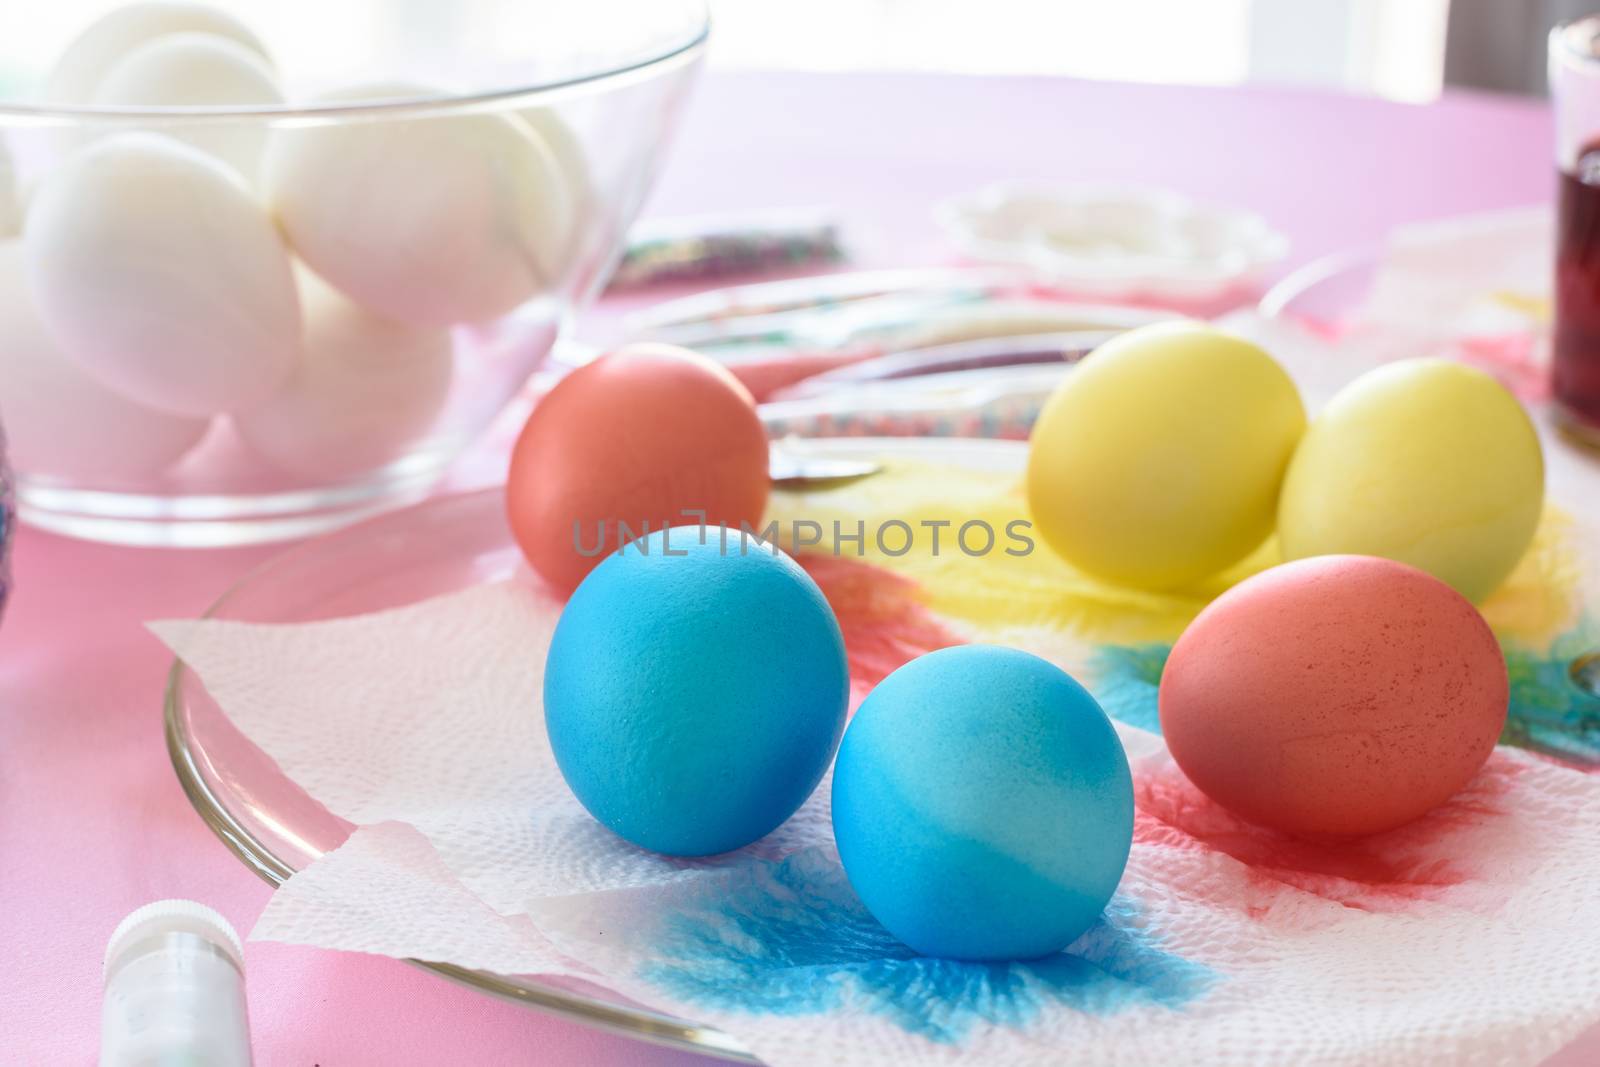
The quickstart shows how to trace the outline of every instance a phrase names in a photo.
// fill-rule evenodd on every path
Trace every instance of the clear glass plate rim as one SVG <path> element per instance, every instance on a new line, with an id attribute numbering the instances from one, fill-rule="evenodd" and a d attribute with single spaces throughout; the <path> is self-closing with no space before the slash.
<path id="1" fill-rule="evenodd" d="M 1294 269 L 1269 287 L 1258 300 L 1256 310 L 1263 317 L 1269 319 L 1283 319 L 1295 302 L 1324 284 L 1359 271 L 1374 269 L 1381 256 L 1381 250 L 1374 246 L 1346 249 L 1326 254 L 1311 260 Z"/>

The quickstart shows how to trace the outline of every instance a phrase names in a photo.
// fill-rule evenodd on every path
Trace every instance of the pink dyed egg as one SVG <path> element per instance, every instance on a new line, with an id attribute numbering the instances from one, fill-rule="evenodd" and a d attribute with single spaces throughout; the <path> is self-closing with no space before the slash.
<path id="1" fill-rule="evenodd" d="M 751 396 L 724 367 L 694 352 L 661 344 L 637 344 L 600 357 L 564 377 L 535 407 L 513 449 L 507 484 L 507 509 L 513 534 L 530 564 L 554 587 L 568 594 L 610 553 L 641 532 L 697 523 L 758 530 L 769 492 L 767 437 Z"/>
<path id="2" fill-rule="evenodd" d="M 1504 658 L 1490 629 L 1470 602 L 1440 580 L 1402 563 L 1366 556 L 1320 556 L 1275 567 L 1238 584 L 1201 612 L 1172 649 L 1161 680 L 1159 698 L 1162 729 L 1173 758 L 1197 787 L 1224 807 L 1252 821 L 1296 834 L 1346 836 L 1378 832 L 1406 824 L 1447 800 L 1474 776 L 1491 752 L 1507 718 L 1508 682 Z"/>

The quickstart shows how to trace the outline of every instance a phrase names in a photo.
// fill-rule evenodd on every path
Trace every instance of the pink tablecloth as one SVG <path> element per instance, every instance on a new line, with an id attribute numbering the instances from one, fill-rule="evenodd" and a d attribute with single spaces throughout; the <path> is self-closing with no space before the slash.
<path id="1" fill-rule="evenodd" d="M 1539 105 L 1462 94 L 1425 108 L 1291 90 L 1209 90 L 1054 81 L 910 76 L 812 76 L 714 75 L 704 83 L 652 210 L 669 213 L 808 204 L 836 204 L 857 227 L 868 258 L 878 262 L 933 262 L 948 257 L 928 211 L 943 196 L 1006 177 L 1157 184 L 1257 207 L 1291 233 L 1296 263 L 1335 249 L 1375 242 L 1394 223 L 1543 200 L 1551 190 L 1549 114 Z M 97 1048 L 101 950 L 113 925 L 128 909 L 153 898 L 178 894 L 210 902 L 247 931 L 269 895 L 266 886 L 237 862 L 189 809 L 168 764 L 161 733 L 160 696 L 168 658 L 139 625 L 147 619 L 196 614 L 268 550 L 181 553 L 108 549 L 24 531 L 17 546 L 17 594 L 0 635 L 0 956 L 0 1063 L 87 1064 Z M 479 996 L 388 960 L 256 943 L 247 949 L 250 1008 L 258 1061 L 264 1065 L 685 1063 L 694 1061 Z M 1600 1061 L 1593 1032 L 1585 1046 Z"/>

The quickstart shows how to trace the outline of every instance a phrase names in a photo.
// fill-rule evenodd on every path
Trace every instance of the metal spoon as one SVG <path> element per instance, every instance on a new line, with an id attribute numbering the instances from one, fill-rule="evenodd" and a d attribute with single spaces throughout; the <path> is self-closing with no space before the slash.
<path id="1" fill-rule="evenodd" d="M 769 472 L 774 489 L 797 491 L 841 486 L 881 472 L 882 465 L 874 461 L 855 458 L 796 454 L 775 441 L 769 451 Z"/>

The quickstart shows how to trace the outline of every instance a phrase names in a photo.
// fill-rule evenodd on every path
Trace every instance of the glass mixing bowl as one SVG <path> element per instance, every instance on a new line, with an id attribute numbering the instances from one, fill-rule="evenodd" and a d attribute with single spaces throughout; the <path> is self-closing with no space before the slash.
<path id="1" fill-rule="evenodd" d="M 708 26 L 703 0 L 340 0 L 221 0 L 209 5 L 65 0 L 0 8 L 0 411 L 9 432 L 22 518 L 38 526 L 91 539 L 158 545 L 234 544 L 303 535 L 425 494 L 452 459 L 501 411 L 604 282 L 661 163 L 702 53 Z"/>

